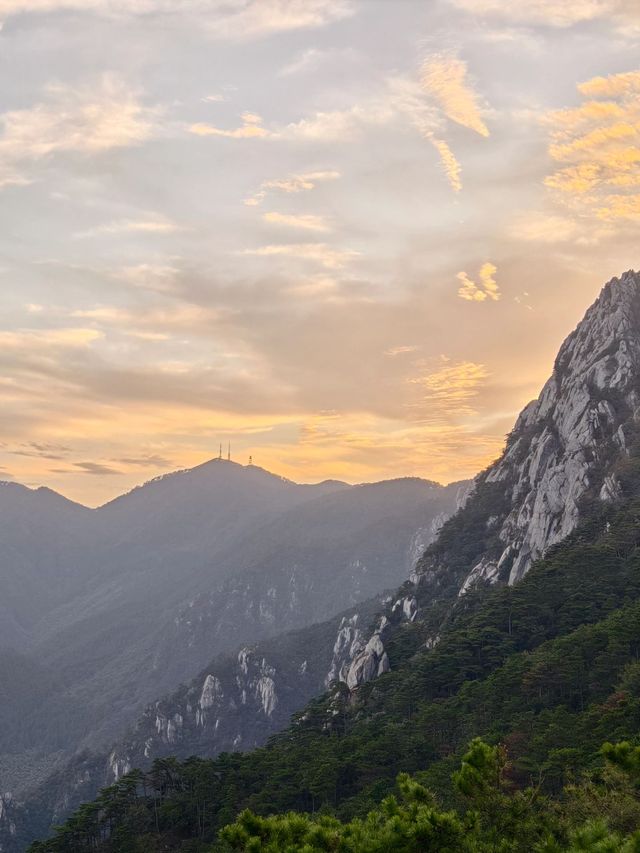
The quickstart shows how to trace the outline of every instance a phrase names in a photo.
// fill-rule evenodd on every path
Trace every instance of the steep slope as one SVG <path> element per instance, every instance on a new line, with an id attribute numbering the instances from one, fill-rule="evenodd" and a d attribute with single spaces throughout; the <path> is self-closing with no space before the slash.
<path id="1" fill-rule="evenodd" d="M 564 342 L 555 361 L 553 373 L 538 398 L 524 409 L 511 433 L 502 457 L 478 479 L 478 491 L 488 491 L 495 484 L 495 514 L 487 514 L 486 525 L 494 535 L 493 549 L 488 547 L 463 581 L 466 589 L 477 580 L 505 580 L 511 584 L 522 578 L 531 565 L 551 545 L 564 539 L 577 525 L 582 507 L 590 499 L 614 500 L 622 490 L 615 464 L 637 432 L 636 415 L 640 402 L 640 274 L 631 271 L 609 281 L 574 332 Z M 417 573 L 426 577 L 436 566 L 427 557 Z"/>
<path id="2" fill-rule="evenodd" d="M 533 561 L 573 531 L 595 501 L 615 502 L 623 492 L 630 450 L 637 440 L 640 399 L 640 274 L 630 271 L 608 282 L 575 331 L 564 342 L 555 361 L 553 373 L 537 399 L 529 404 L 519 417 L 500 458 L 476 478 L 475 487 L 464 508 L 446 524 L 437 540 L 427 551 L 371 635 L 370 645 L 353 660 L 348 679 L 352 687 L 376 675 L 387 645 L 404 622 L 421 623 L 426 643 L 435 644 L 454 600 L 480 585 L 513 584 L 525 576 Z"/>
<path id="3" fill-rule="evenodd" d="M 640 457 L 635 450 L 630 458 L 633 463 L 619 509 L 604 505 L 592 508 L 591 517 L 532 567 L 520 584 L 474 591 L 459 599 L 435 649 L 397 647 L 390 652 L 392 671 L 352 693 L 337 688 L 299 713 L 291 726 L 264 749 L 211 761 L 157 762 L 148 774 L 126 778 L 73 818 L 56 839 L 37 850 L 58 853 L 72 849 L 122 851 L 143 839 L 149 849 L 209 851 L 219 829 L 246 806 L 262 814 L 291 810 L 334 810 L 342 817 L 361 815 L 392 789 L 397 772 L 425 770 L 421 777 L 446 803 L 452 794 L 446 780 L 470 738 L 479 734 L 502 743 L 508 754 L 510 786 L 535 785 L 552 794 L 572 772 L 599 767 L 598 747 L 605 740 L 636 738 L 640 714 L 640 669 L 638 665 L 640 619 Z M 204 824 L 200 813 L 205 802 L 207 818 Z"/>

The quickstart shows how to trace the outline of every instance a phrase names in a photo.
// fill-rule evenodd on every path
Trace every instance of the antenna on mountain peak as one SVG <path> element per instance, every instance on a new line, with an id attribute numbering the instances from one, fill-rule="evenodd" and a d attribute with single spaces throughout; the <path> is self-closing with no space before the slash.
<path id="1" fill-rule="evenodd" d="M 231 443 L 229 440 L 228 447 L 228 461 L 231 461 Z"/>
<path id="2" fill-rule="evenodd" d="M 222 443 L 220 443 L 219 456 L 218 458 L 221 460 L 222 460 Z"/>

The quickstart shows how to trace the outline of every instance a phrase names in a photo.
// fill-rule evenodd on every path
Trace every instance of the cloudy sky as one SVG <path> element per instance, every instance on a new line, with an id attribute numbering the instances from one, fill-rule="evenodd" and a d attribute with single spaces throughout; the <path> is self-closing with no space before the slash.
<path id="1" fill-rule="evenodd" d="M 636 0 L 301 0 L 0 0 L 0 397 L 0 477 L 53 488 L 93 506 L 157 474 L 206 461 L 231 439 L 235 460 L 255 463 L 302 482 L 334 477 L 355 481 L 421 474 L 445 482 L 472 475 L 496 456 L 520 408 L 538 393 L 560 344 L 609 277 L 640 264 L 640 6 Z"/>

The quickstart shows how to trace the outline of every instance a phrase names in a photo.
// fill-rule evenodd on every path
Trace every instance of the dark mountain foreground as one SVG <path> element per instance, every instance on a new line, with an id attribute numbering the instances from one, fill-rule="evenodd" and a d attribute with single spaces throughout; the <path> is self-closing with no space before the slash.
<path id="1" fill-rule="evenodd" d="M 636 740 L 640 722 L 640 460 L 634 451 L 631 493 L 620 506 L 598 509 L 517 584 L 471 594 L 452 612 L 436 648 L 425 650 L 416 624 L 406 625 L 402 639 L 389 648 L 391 671 L 351 692 L 342 684 L 302 709 L 290 727 L 263 748 L 244 754 L 225 754 L 214 760 L 158 758 L 146 773 L 133 771 L 77 812 L 50 841 L 33 847 L 38 851 L 103 850 L 299 850 L 304 846 L 276 847 L 290 833 L 299 840 L 309 834 L 311 849 L 368 850 L 531 850 L 532 839 L 543 842 L 548 832 L 556 845 L 539 849 L 633 850 L 637 847 L 569 847 L 568 835 L 589 820 L 609 819 L 605 836 L 637 828 L 640 810 L 634 783 L 606 768 L 600 746 L 606 741 Z M 367 820 L 377 846 L 321 846 L 322 833 L 333 839 L 348 831 L 329 822 L 318 830 L 305 819 L 280 818 L 292 830 L 244 816 L 238 829 L 217 833 L 245 808 L 259 815 L 296 811 L 336 816 L 345 822 L 363 817 L 394 791 L 398 773 L 418 774 L 420 783 L 437 792 L 437 807 L 429 795 L 402 781 L 410 802 L 405 812 L 386 799 L 379 816 Z M 470 778 L 451 784 L 450 778 L 478 734 L 498 751 L 474 745 L 462 772 Z M 477 841 L 497 846 L 458 847 L 444 844 L 465 836 L 458 823 L 479 832 Z M 621 763 L 638 773 L 638 753 L 615 752 Z M 448 830 L 436 833 L 433 847 L 421 847 L 441 819 Z M 384 827 L 396 813 L 410 829 Z M 598 838 L 599 822 L 584 831 Z M 458 817 L 439 814 L 456 807 Z M 248 840 L 256 832 L 262 843 Z M 386 846 L 394 836 L 399 846 Z"/>

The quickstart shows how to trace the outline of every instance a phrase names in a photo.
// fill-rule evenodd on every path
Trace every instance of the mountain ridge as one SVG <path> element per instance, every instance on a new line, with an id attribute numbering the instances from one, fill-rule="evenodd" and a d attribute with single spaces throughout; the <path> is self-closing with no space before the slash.
<path id="1" fill-rule="evenodd" d="M 8 501 L 13 493 L 70 511 L 72 519 L 83 521 L 83 534 L 68 536 L 57 519 L 53 526 L 67 546 L 79 536 L 79 549 L 92 564 L 83 568 L 82 554 L 74 556 L 73 597 L 59 601 L 48 592 L 50 586 L 59 591 L 48 537 L 43 543 L 45 575 L 34 574 L 34 588 L 39 597 L 24 600 L 35 611 L 32 632 L 16 643 L 26 655 L 24 672 L 33 672 L 33 688 L 13 676 L 21 658 L 0 648 L 0 670 L 17 689 L 5 697 L 0 734 L 0 788 L 16 792 L 12 781 L 5 781 L 20 749 L 33 763 L 33 775 L 79 748 L 97 749 L 111 744 L 149 703 L 175 690 L 179 683 L 190 680 L 217 655 L 229 654 L 242 645 L 261 643 L 271 636 L 332 618 L 335 613 L 366 600 L 405 576 L 421 546 L 455 507 L 457 489 L 414 478 L 351 487 L 335 482 L 313 486 L 291 484 L 286 479 L 224 461 L 195 474 L 206 482 L 203 491 L 187 489 L 189 477 L 179 476 L 181 497 L 175 501 L 174 478 L 167 498 L 165 481 L 155 483 L 156 498 L 138 512 L 126 499 L 98 526 L 102 511 L 68 505 L 65 499 L 13 484 L 4 490 Z M 15 559 L 6 556 L 0 568 L 0 589 L 15 581 L 23 588 L 25 576 Z M 5 531 L 0 515 L 0 546 L 22 526 L 14 524 Z M 228 476 L 240 483 L 234 499 L 224 483 Z M 69 569 L 66 545 L 57 561 L 64 573 Z M 254 477 L 267 482 L 267 491 L 261 493 L 251 484 Z M 37 512 L 26 513 L 31 525 L 37 522 Z M 273 485 L 283 499 L 271 500 Z M 146 490 L 140 489 L 133 500 L 140 501 Z M 24 543 L 38 542 L 30 532 Z"/>
<path id="2" fill-rule="evenodd" d="M 437 541 L 430 546 L 377 624 L 372 627 L 368 645 L 353 658 L 349 679 L 352 688 L 376 676 L 385 657 L 385 645 L 404 622 L 423 622 L 426 643 L 437 644 L 441 625 L 453 603 L 476 587 L 515 583 L 524 577 L 532 563 L 574 530 L 592 501 L 616 502 L 622 492 L 621 478 L 631 442 L 639 431 L 640 403 L 640 274 L 631 270 L 611 279 L 561 346 L 551 374 L 537 398 L 526 405 L 518 417 L 501 456 L 475 478 L 474 487 L 464 507 L 444 525 Z"/>

